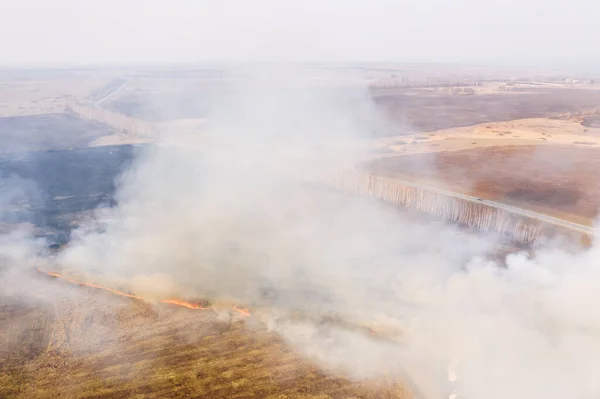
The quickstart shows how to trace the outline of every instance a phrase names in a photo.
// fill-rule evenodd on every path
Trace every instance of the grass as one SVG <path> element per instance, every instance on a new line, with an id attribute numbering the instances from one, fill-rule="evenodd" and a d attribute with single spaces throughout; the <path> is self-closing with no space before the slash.
<path id="1" fill-rule="evenodd" d="M 68 298 L 57 301 L 51 306 L 43 302 L 26 305 L 12 298 L 0 297 L 0 339 L 0 398 L 292 398 L 397 398 L 411 396 L 400 382 L 352 382 L 337 373 L 324 371 L 302 357 L 279 337 L 259 326 L 248 327 L 243 321 L 220 321 L 213 312 L 163 306 L 155 307 L 142 301 L 116 298 L 109 294 L 78 287 L 67 287 Z"/>
<path id="2" fill-rule="evenodd" d="M 502 146 L 396 157 L 379 159 L 366 166 L 367 170 L 374 174 L 441 188 L 522 208 L 588 226 L 592 225 L 597 213 L 600 202 L 600 189 L 593 182 L 600 164 L 600 153 L 599 149 L 571 146 L 553 145 L 549 146 Z"/>

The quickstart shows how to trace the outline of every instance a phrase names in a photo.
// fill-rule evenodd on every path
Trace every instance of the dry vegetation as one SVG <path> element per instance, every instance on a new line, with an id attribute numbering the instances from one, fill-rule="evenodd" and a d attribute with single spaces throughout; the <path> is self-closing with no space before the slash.
<path id="1" fill-rule="evenodd" d="M 597 174 L 600 167 L 600 150 L 591 147 L 557 146 L 499 146 L 466 150 L 385 158 L 373 161 L 366 167 L 372 172 L 379 175 L 441 187 L 454 191 L 506 203 L 584 224 L 590 225 L 600 205 L 600 188 L 597 181 Z"/>
<path id="2" fill-rule="evenodd" d="M 61 282 L 53 282 L 65 286 L 59 298 L 54 294 L 28 298 L 0 297 L 0 397 L 7 398 L 255 398 L 410 398 L 406 387 L 395 381 L 352 382 L 336 373 L 325 372 L 299 355 L 279 337 L 251 319 L 244 321 L 219 317 L 214 312 L 172 307 L 168 305 L 156 306 L 137 300 L 132 300 Z"/>
<path id="3" fill-rule="evenodd" d="M 374 142 L 374 149 L 381 156 L 390 156 L 454 151 L 486 147 L 509 146 L 581 145 L 596 147 L 600 145 L 600 128 L 584 126 L 581 122 L 586 118 L 566 117 L 564 118 L 537 118 L 488 123 L 464 127 L 445 129 L 429 133 L 423 133 L 392 137 L 378 140 Z"/>
<path id="4" fill-rule="evenodd" d="M 433 186 L 513 205 L 587 225 L 591 225 L 600 205 L 600 193 L 596 178 L 600 160 L 600 129 L 596 124 L 599 108 L 593 107 L 570 112 L 555 114 L 548 118 L 535 118 L 483 123 L 471 126 L 444 129 L 429 133 L 424 133 L 380 139 L 374 146 L 373 158 L 366 168 L 375 174 Z"/>
<path id="5" fill-rule="evenodd" d="M 99 86 L 103 85 L 106 79 L 102 77 L 91 78 L 68 75 L 56 77 L 39 74 L 26 77 L 18 77 L 14 80 L 2 81 L 2 73 L 0 73 L 0 117 L 33 115 L 62 112 L 64 111 L 66 101 L 69 96 L 78 97 L 83 97 Z"/>
<path id="6" fill-rule="evenodd" d="M 215 313 L 150 304 L 59 282 L 51 282 L 65 288 L 58 299 L 54 293 L 23 297 L 0 296 L 0 398 L 178 398 L 410 398 L 410 392 L 398 381 L 352 382 L 335 371 L 323 371 L 302 357 L 279 337 L 251 320 L 224 320 Z M 545 119 L 555 114 L 599 105 L 600 90 L 525 87 L 503 91 L 492 85 L 484 85 L 471 92 L 424 88 L 404 88 L 374 91 L 377 108 L 397 123 L 396 133 L 404 135 L 376 141 L 377 158 L 364 166 L 378 175 L 432 185 L 526 208 L 589 225 L 600 204 L 600 191 L 595 182 L 600 163 L 600 126 L 596 114 Z M 193 131 L 199 129 L 216 88 L 201 79 L 191 86 L 189 77 L 152 76 L 136 79 L 127 89 L 103 105 L 108 109 L 168 127 Z M 74 80 L 29 78 L 18 81 L 0 79 L 0 117 L 63 112 L 67 94 L 81 99 L 107 82 L 108 78 Z M 98 145 L 130 142 L 135 138 L 122 132 L 109 136 L 104 132 L 85 141 Z M 168 109 L 156 109 L 151 99 L 160 98 L 160 106 Z M 369 74 L 403 73 L 383 69 Z M 207 80 L 221 79 L 219 73 Z"/>
<path id="7" fill-rule="evenodd" d="M 534 89 L 526 88 L 505 93 L 494 92 L 471 95 L 456 95 L 448 92 L 416 89 L 404 89 L 374 93 L 375 102 L 381 111 L 400 126 L 396 134 L 406 133 L 415 132 L 432 132 L 438 130 L 485 123 L 530 118 L 543 118 L 552 116 L 557 113 L 572 112 L 585 108 L 597 106 L 600 102 L 600 90 L 580 89 L 559 89 L 542 87 Z"/>
<path id="8" fill-rule="evenodd" d="M 542 237 L 547 238 L 566 233 L 560 227 L 553 224 L 543 223 L 538 220 L 517 215 L 477 201 L 470 201 L 424 187 L 410 185 L 405 182 L 373 175 L 350 172 L 345 172 L 337 175 L 328 183 L 333 187 L 346 193 L 363 197 L 370 197 L 382 200 L 386 203 L 430 215 L 443 220 L 478 231 L 494 232 L 503 237 L 508 237 L 515 242 L 527 245 L 535 244 Z M 585 233 L 583 236 L 577 235 L 578 239 L 589 240 Z"/>
<path id="9" fill-rule="evenodd" d="M 86 72 L 67 70 L 0 70 L 0 139 L 3 145 L 1 152 L 20 151 L 30 151 L 84 147 L 101 137 L 114 133 L 113 129 L 107 124 L 83 120 L 75 115 L 66 112 L 66 107 L 72 98 L 84 98 L 109 83 L 111 72 Z"/>

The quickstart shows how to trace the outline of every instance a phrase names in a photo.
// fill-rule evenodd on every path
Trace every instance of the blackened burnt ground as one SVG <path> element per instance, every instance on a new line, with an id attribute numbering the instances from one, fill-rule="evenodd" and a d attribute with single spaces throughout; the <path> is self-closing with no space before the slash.
<path id="1" fill-rule="evenodd" d="M 56 150 L 10 154 L 0 157 L 0 223 L 31 223 L 36 226 L 40 235 L 48 236 L 50 242 L 58 245 L 63 244 L 68 240 L 74 221 L 80 213 L 104 206 L 111 206 L 114 201 L 115 178 L 130 165 L 138 146 L 124 145 L 116 146 L 97 147 L 69 150 Z"/>
<path id="2" fill-rule="evenodd" d="M 85 147 L 98 138 L 113 133 L 113 129 L 108 126 L 92 121 L 88 121 L 67 113 L 56 113 L 52 114 L 0 117 L 0 153 L 8 153 L 19 151 L 40 151 L 50 149 L 64 149 Z"/>

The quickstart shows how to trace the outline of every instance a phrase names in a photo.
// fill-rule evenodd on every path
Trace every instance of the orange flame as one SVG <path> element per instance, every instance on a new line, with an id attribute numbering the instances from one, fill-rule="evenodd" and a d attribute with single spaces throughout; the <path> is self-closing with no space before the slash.
<path id="1" fill-rule="evenodd" d="M 55 272 L 44 271 L 38 268 L 39 272 L 46 274 L 50 276 L 62 279 L 71 283 L 90 287 L 107 291 L 117 295 L 140 300 L 145 300 L 144 297 L 123 292 L 106 287 L 90 283 L 80 281 L 72 279 Z M 208 306 L 205 307 L 197 303 L 195 303 L 177 299 L 164 299 L 159 302 L 165 304 L 170 304 L 192 309 L 203 310 L 207 310 L 212 307 Z M 233 309 L 245 316 L 250 316 L 250 310 L 233 306 Z"/>
<path id="2" fill-rule="evenodd" d="M 144 299 L 143 297 L 130 294 L 119 291 L 109 288 L 90 283 L 75 280 L 61 275 L 61 274 L 54 272 L 49 272 L 43 271 L 38 268 L 38 271 L 54 277 L 60 278 L 75 284 L 96 288 L 111 292 L 118 295 L 136 299 Z"/>
<path id="3" fill-rule="evenodd" d="M 137 299 L 144 300 L 144 297 L 126 293 L 106 287 L 90 283 L 80 281 L 69 278 L 55 272 L 49 272 L 43 271 L 38 268 L 38 271 L 54 277 L 60 278 L 69 282 L 76 284 L 95 288 L 104 290 L 125 297 Z M 174 299 L 166 299 L 160 301 L 161 303 L 170 304 L 181 306 L 192 309 L 206 310 L 210 307 L 203 307 L 198 304 L 182 300 Z"/>
<path id="4" fill-rule="evenodd" d="M 159 302 L 166 304 L 172 304 L 192 309 L 207 310 L 211 308 L 209 307 L 204 307 L 198 304 L 182 300 L 174 299 L 164 299 L 166 300 L 162 300 Z"/>
<path id="5" fill-rule="evenodd" d="M 244 308 L 240 308 L 236 306 L 233 306 L 233 309 L 237 311 L 239 313 L 245 316 L 250 316 L 250 312 L 249 310 Z"/>

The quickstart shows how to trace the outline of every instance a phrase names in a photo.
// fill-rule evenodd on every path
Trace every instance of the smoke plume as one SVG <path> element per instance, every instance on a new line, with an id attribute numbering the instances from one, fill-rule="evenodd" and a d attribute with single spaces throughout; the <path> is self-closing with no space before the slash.
<path id="1" fill-rule="evenodd" d="M 261 316 L 268 326 L 326 368 L 341 369 L 355 378 L 380 377 L 389 372 L 412 383 L 424 397 L 446 397 L 456 391 L 460 397 L 513 398 L 590 397 L 600 390 L 595 371 L 600 365 L 600 320 L 594 306 L 600 295 L 599 248 L 575 254 L 556 249 L 540 249 L 534 256 L 511 254 L 504 268 L 485 258 L 495 245 L 491 237 L 471 234 L 439 222 L 430 222 L 372 200 L 354 198 L 305 183 L 323 180 L 366 159 L 366 143 L 374 130 L 391 128 L 375 110 L 365 89 L 355 86 L 320 86 L 297 71 L 258 76 L 220 98 L 210 115 L 208 129 L 186 137 L 165 131 L 160 142 L 141 153 L 131 168 L 120 177 L 116 205 L 76 231 L 69 245 L 54 258 L 41 257 L 56 267 L 121 285 L 144 297 L 160 299 L 168 296 L 216 298 L 271 310 Z M 389 332 L 391 339 L 381 340 L 340 327 L 322 325 L 313 321 L 326 315 Z M 12 264 L 21 263 L 26 253 L 38 261 L 38 250 L 23 246 L 1 252 Z M 308 316 L 303 320 L 293 318 L 294 310 Z"/>

